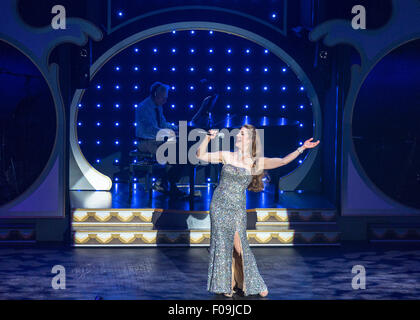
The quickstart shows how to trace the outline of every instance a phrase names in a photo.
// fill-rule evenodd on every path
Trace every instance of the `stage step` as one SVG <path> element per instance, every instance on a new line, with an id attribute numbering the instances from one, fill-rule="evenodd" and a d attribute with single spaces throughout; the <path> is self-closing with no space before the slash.
<path id="1" fill-rule="evenodd" d="M 81 230 L 73 232 L 74 240 L 74 246 L 160 246 L 210 246 L 210 230 L 149 230 L 139 231 L 117 230 L 112 231 L 104 230 Z M 313 245 L 340 245 L 340 232 L 336 231 L 320 232 L 315 231 L 277 230 L 247 230 L 247 237 L 251 247 L 258 246 L 290 246 Z"/>
<path id="2" fill-rule="evenodd" d="M 9 245 L 12 244 L 34 244 L 36 241 L 36 229 L 35 224 L 22 223 L 20 224 L 12 223 L 14 224 L 0 224 L 0 245 L 3 244 Z"/>
<path id="3" fill-rule="evenodd" d="M 194 211 L 151 209 L 73 209 L 72 227 L 74 246 L 210 246 L 210 218 L 209 211 Z M 251 246 L 288 246 L 311 245 L 340 245 L 340 234 L 337 229 L 335 210 L 327 209 L 306 209 L 258 208 L 248 210 L 247 229 L 248 240 Z"/>
<path id="4" fill-rule="evenodd" d="M 420 224 L 403 225 L 399 225 L 391 224 L 393 225 L 381 224 L 372 224 L 368 226 L 369 241 L 373 243 L 376 242 L 396 242 L 400 243 L 407 242 L 420 242 Z"/>
<path id="5" fill-rule="evenodd" d="M 140 224 L 144 226 L 148 226 L 153 227 L 152 219 L 153 215 L 156 211 L 156 209 L 74 209 L 72 212 L 72 220 L 73 226 L 77 225 L 98 224 L 105 225 L 103 224 L 111 225 L 115 225 L 123 223 L 126 224 Z"/>
<path id="6" fill-rule="evenodd" d="M 335 223 L 337 215 L 335 209 L 299 209 L 277 208 L 255 208 L 257 209 L 248 210 L 248 212 L 255 212 L 257 215 L 257 223 L 263 222 L 282 223 L 292 222 L 297 223 Z"/>
<path id="7" fill-rule="evenodd" d="M 179 220 L 184 220 L 188 216 L 202 220 L 208 217 L 209 211 L 165 210 L 164 209 L 150 209 L 72 209 L 73 223 L 122 223 L 159 223 L 158 219 L 171 219 L 173 223 Z M 296 209 L 274 208 L 257 208 L 247 210 L 248 216 L 255 219 L 257 223 L 274 223 L 283 224 L 288 222 L 293 223 L 336 223 L 336 211 L 333 209 Z"/>

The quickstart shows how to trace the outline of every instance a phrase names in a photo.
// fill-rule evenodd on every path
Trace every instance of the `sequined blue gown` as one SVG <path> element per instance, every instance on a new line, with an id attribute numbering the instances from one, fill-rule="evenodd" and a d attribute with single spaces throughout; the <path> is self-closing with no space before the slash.
<path id="1" fill-rule="evenodd" d="M 248 169 L 234 166 L 230 164 L 225 164 L 222 169 L 219 184 L 213 194 L 210 206 L 211 235 L 210 240 L 210 250 L 207 285 L 207 290 L 214 293 L 231 293 L 232 283 L 232 261 L 234 246 L 234 239 L 235 231 L 238 231 L 241 243 L 242 251 L 243 271 L 243 290 L 245 296 L 252 295 L 267 290 L 267 287 L 258 270 L 255 258 L 251 250 L 247 239 L 246 230 L 247 223 L 246 202 L 246 190 L 252 179 L 252 177 Z"/>

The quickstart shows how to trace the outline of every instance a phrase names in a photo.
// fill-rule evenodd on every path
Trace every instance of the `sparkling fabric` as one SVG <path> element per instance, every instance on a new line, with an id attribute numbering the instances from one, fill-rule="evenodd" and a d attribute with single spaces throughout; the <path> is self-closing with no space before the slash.
<path id="1" fill-rule="evenodd" d="M 238 231 L 241 243 L 242 251 L 242 257 L 244 272 L 244 284 L 243 288 L 245 296 L 257 294 L 268 289 L 258 270 L 255 258 L 250 248 L 246 233 L 247 220 L 246 205 L 246 189 L 251 181 L 252 177 L 248 169 L 234 166 L 230 164 L 225 164 L 222 169 L 219 184 L 213 194 L 210 206 L 211 233 L 207 288 L 208 291 L 215 293 L 231 293 L 232 287 L 232 261 L 234 246 L 234 239 L 235 231 Z"/>

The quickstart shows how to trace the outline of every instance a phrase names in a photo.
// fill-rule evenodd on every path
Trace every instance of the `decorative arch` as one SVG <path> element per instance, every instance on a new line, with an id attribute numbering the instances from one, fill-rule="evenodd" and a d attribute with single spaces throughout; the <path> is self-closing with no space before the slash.
<path id="1" fill-rule="evenodd" d="M 49 159 L 40 175 L 30 187 L 15 199 L 2 206 L 0 210 L 0 218 L 40 218 L 63 217 L 66 210 L 64 201 L 65 197 L 65 161 L 64 157 L 66 129 L 65 108 L 60 91 L 59 74 L 59 68 L 57 64 L 49 64 L 50 53 L 59 45 L 63 43 L 72 43 L 78 45 L 84 45 L 90 37 L 97 41 L 102 39 L 102 32 L 90 22 L 79 18 L 67 18 L 67 30 L 62 30 L 58 33 L 48 26 L 40 28 L 35 28 L 28 25 L 22 20 L 18 12 L 16 0 L 5 0 L 1 2 L 0 19 L 2 23 L 0 27 L 0 40 L 5 42 L 14 47 L 32 61 L 48 85 L 53 100 L 56 113 L 56 138 Z M 55 192 L 51 196 L 51 190 Z"/>
<path id="2" fill-rule="evenodd" d="M 331 20 L 321 24 L 311 31 L 309 37 L 311 41 L 318 41 L 322 39 L 325 45 L 332 47 L 342 43 L 354 47 L 360 56 L 360 65 L 351 65 L 351 79 L 343 109 L 342 124 L 343 128 L 342 147 L 342 180 L 341 205 L 343 215 L 420 215 L 420 210 L 402 204 L 384 194 L 367 175 L 358 158 L 352 138 L 352 123 L 355 104 L 361 88 L 366 78 L 378 63 L 389 53 L 406 43 L 420 38 L 420 26 L 418 19 L 420 12 L 419 2 L 415 0 L 408 0 L 404 1 L 392 0 L 393 13 L 387 24 L 376 30 L 354 30 L 349 20 Z"/>

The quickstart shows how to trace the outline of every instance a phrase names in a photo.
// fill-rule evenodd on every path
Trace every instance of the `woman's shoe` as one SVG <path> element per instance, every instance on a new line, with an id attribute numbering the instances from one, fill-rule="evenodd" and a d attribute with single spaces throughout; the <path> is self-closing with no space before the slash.
<path id="1" fill-rule="evenodd" d="M 226 293 L 224 293 L 224 296 L 228 297 L 232 297 L 234 293 L 236 293 L 235 289 L 234 291 L 233 289 L 232 292 L 230 294 Z"/>
<path id="2" fill-rule="evenodd" d="M 262 297 L 266 297 L 268 294 L 268 290 L 266 290 L 261 292 L 258 294 Z"/>

